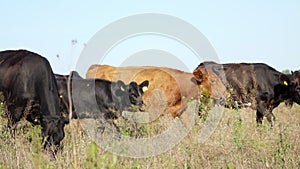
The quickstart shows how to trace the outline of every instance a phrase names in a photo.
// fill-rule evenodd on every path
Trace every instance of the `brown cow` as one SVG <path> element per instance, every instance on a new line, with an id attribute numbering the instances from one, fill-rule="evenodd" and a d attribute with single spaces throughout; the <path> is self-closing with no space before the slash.
<path id="1" fill-rule="evenodd" d="M 286 100 L 300 104 L 300 88 L 299 81 L 300 73 L 292 72 L 292 75 L 287 75 L 280 72 L 268 65 L 263 63 L 234 63 L 220 64 L 213 62 L 202 62 L 194 71 L 194 73 L 196 80 L 199 76 L 201 81 L 202 76 L 201 73 L 204 69 L 213 71 L 223 82 L 227 89 L 231 91 L 231 100 L 233 100 L 234 105 L 229 101 L 225 103 L 229 103 L 228 107 L 233 106 L 244 107 L 249 106 L 253 109 L 256 109 L 256 120 L 258 125 L 262 124 L 263 118 L 266 117 L 269 122 L 273 127 L 274 123 L 275 117 L 272 112 L 280 103 Z M 200 76 L 198 75 L 198 71 L 200 71 Z"/>
<path id="2" fill-rule="evenodd" d="M 203 69 L 202 74 L 202 79 L 198 83 L 194 78 L 193 74 L 174 69 L 168 68 L 147 66 L 139 67 L 115 67 L 107 65 L 92 65 L 89 69 L 86 75 L 87 78 L 100 78 L 114 81 L 117 80 L 122 80 L 126 83 L 131 81 L 135 81 L 139 83 L 145 80 L 148 80 L 150 85 L 149 84 L 148 90 L 144 94 L 143 99 L 148 108 L 148 110 L 152 115 L 149 119 L 158 117 L 152 113 L 160 111 L 158 113 L 164 112 L 171 113 L 173 117 L 180 116 L 183 111 L 186 107 L 182 102 L 182 98 L 190 99 L 197 98 L 201 94 L 205 92 L 213 98 L 217 100 L 222 100 L 227 94 L 225 87 L 221 81 L 214 73 L 207 71 Z"/>

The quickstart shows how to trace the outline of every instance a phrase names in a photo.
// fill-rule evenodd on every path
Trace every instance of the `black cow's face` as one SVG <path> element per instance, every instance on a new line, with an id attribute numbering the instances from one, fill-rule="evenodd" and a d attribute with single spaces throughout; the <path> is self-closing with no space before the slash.
<path id="1" fill-rule="evenodd" d="M 44 138 L 47 137 L 46 144 L 45 142 L 45 147 L 53 145 L 57 145 L 56 146 L 60 144 L 61 140 L 63 140 L 63 139 L 65 135 L 64 131 L 64 127 L 67 121 L 66 120 L 66 119 L 61 116 L 44 116 L 42 120 L 42 135 Z"/>
<path id="2" fill-rule="evenodd" d="M 149 82 L 150 81 L 146 80 L 145 81 L 138 85 L 136 82 L 131 82 L 130 84 L 126 85 L 121 81 L 119 81 L 117 82 L 119 87 L 120 87 L 121 91 L 118 91 L 118 93 L 121 93 L 122 97 L 124 98 L 126 103 L 125 104 L 129 106 L 133 105 L 137 106 L 141 111 L 143 109 L 144 103 L 142 97 L 144 93 L 148 88 Z M 117 94 L 118 95 L 120 96 L 120 94 Z"/>
<path id="3" fill-rule="evenodd" d="M 133 104 L 139 107 L 140 108 L 142 108 L 144 104 L 142 98 L 142 96 L 147 89 L 148 89 L 149 81 L 145 80 L 147 81 L 145 81 L 138 85 L 136 82 L 132 82 L 127 86 L 129 94 L 129 99 L 131 103 L 132 104 Z"/>
<path id="4" fill-rule="evenodd" d="M 290 84 L 289 83 L 290 87 L 290 88 L 293 100 L 294 101 L 298 104 L 300 104 L 300 72 L 298 71 L 294 71 L 296 72 L 292 72 Z"/>

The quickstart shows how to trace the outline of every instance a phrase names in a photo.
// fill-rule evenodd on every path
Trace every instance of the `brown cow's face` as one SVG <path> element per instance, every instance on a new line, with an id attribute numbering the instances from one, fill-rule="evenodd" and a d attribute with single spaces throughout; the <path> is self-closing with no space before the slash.
<path id="1" fill-rule="evenodd" d="M 193 73 L 193 74 L 195 77 L 195 78 L 200 85 L 202 89 L 206 90 L 207 93 L 214 99 L 218 101 L 224 101 L 224 99 L 228 97 L 228 93 L 225 86 L 215 73 L 205 70 L 201 68 L 197 68 Z"/>

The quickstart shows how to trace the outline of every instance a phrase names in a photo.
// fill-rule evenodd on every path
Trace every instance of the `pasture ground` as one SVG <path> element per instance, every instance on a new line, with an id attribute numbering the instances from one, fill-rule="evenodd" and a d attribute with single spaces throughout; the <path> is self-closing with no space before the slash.
<path id="1" fill-rule="evenodd" d="M 39 126 L 33 127 L 23 120 L 20 125 L 14 140 L 10 135 L 6 127 L 6 120 L 1 117 L 0 124 L 1 133 L 0 138 L 0 168 L 43 168 L 47 169 L 86 168 L 190 168 L 292 168 L 300 168 L 300 106 L 295 104 L 292 108 L 288 108 L 282 103 L 274 112 L 276 119 L 276 124 L 271 130 L 265 118 L 263 126 L 257 127 L 255 120 L 255 111 L 248 109 L 233 110 L 225 109 L 222 116 L 221 120 L 213 134 L 203 143 L 198 143 L 199 135 L 204 123 L 204 119 L 197 116 L 196 123 L 188 134 L 180 143 L 170 150 L 162 154 L 153 157 L 143 158 L 137 158 L 121 157 L 105 151 L 91 140 L 89 136 L 83 132 L 78 127 L 78 120 L 72 120 L 70 124 L 65 127 L 66 135 L 63 141 L 64 146 L 63 151 L 59 152 L 54 161 L 48 154 L 42 150 L 42 141 Z M 122 134 L 137 137 L 150 137 L 162 132 L 169 126 L 168 121 L 173 120 L 165 115 L 161 120 L 154 122 L 150 125 L 138 125 L 134 127 L 127 125 L 121 128 Z"/>

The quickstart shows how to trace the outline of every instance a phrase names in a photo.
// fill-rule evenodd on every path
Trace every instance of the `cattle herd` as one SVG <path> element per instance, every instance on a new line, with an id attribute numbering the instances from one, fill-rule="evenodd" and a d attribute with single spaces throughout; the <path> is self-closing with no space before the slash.
<path id="1" fill-rule="evenodd" d="M 94 118 L 115 119 L 122 116 L 123 110 L 134 111 L 148 111 L 153 119 L 158 118 L 161 112 L 183 119 L 189 114 L 185 113 L 187 105 L 185 100 L 195 99 L 205 94 L 209 96 L 218 104 L 228 107 L 244 107 L 248 106 L 256 110 L 256 120 L 259 126 L 265 116 L 272 127 L 276 118 L 271 111 L 281 103 L 286 100 L 300 104 L 300 71 L 295 71 L 290 74 L 284 74 L 263 63 L 244 63 L 220 64 L 213 62 L 203 62 L 191 73 L 164 67 L 142 66 L 136 67 L 115 67 L 107 65 L 92 65 L 86 74 L 86 78 L 82 78 L 75 70 L 68 75 L 54 74 L 47 59 L 35 53 L 25 50 L 8 50 L 0 52 L 0 83 L 1 101 L 5 106 L 4 115 L 8 120 L 8 125 L 13 135 L 19 121 L 23 118 L 35 125 L 41 125 L 42 135 L 45 140 L 44 148 L 51 146 L 58 147 L 64 136 L 64 127 L 73 118 Z"/>

